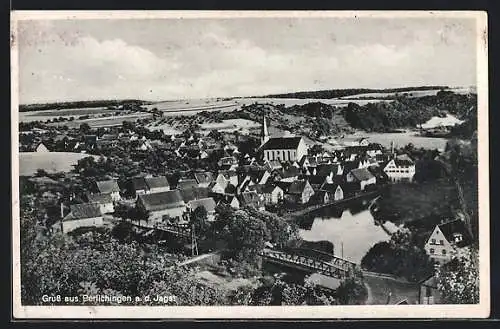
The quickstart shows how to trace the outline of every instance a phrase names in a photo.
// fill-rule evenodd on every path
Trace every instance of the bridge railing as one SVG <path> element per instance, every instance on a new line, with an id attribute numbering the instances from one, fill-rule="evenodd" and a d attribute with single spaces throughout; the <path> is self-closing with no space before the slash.
<path id="1" fill-rule="evenodd" d="M 272 259 L 282 261 L 282 262 L 296 264 L 322 273 L 333 277 L 342 278 L 356 276 L 358 272 L 356 264 L 343 259 L 334 257 L 334 262 L 328 262 L 317 260 L 307 256 L 285 253 L 283 252 L 266 249 L 262 251 L 262 256 Z"/>

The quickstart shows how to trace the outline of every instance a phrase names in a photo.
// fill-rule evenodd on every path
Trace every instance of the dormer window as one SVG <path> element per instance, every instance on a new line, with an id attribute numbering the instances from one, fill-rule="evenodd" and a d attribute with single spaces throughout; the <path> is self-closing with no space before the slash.
<path id="1" fill-rule="evenodd" d="M 453 234 L 454 242 L 457 243 L 458 243 L 462 241 L 463 239 L 463 237 L 461 233 L 455 233 Z"/>

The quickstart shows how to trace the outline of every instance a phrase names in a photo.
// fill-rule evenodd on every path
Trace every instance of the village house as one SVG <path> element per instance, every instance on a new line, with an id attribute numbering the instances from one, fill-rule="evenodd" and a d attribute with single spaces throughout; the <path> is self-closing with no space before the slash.
<path id="1" fill-rule="evenodd" d="M 288 188 L 285 192 L 286 197 L 289 202 L 304 204 L 308 203 L 310 199 L 315 193 L 312 187 L 309 182 L 310 181 L 304 180 L 299 180 L 292 182 Z"/>
<path id="2" fill-rule="evenodd" d="M 265 199 L 254 191 L 249 191 L 251 192 L 245 192 L 241 194 L 240 193 L 239 199 L 240 205 L 247 206 L 251 206 L 261 211 L 265 210 L 263 199 Z"/>
<path id="3" fill-rule="evenodd" d="M 101 213 L 103 214 L 112 213 L 114 212 L 114 205 L 113 200 L 110 194 L 92 194 L 88 193 L 87 195 L 87 199 L 89 203 L 94 203 L 99 205 Z"/>
<path id="4" fill-rule="evenodd" d="M 228 204 L 234 209 L 239 209 L 240 207 L 240 202 L 238 198 L 239 197 L 232 195 L 234 196 L 230 196 L 228 200 Z"/>
<path id="5" fill-rule="evenodd" d="M 404 154 L 404 155 L 397 156 L 389 161 L 384 167 L 384 172 L 386 173 L 390 180 L 394 182 L 399 181 L 406 181 L 411 182 L 415 174 L 415 163 L 408 155 Z"/>
<path id="6" fill-rule="evenodd" d="M 317 168 L 314 168 L 311 175 L 315 175 L 327 177 L 330 179 L 336 178 L 334 177 L 338 176 L 342 176 L 344 173 L 344 167 L 340 164 L 322 164 L 317 166 Z"/>
<path id="7" fill-rule="evenodd" d="M 147 185 L 144 177 L 135 177 L 131 179 L 130 179 L 128 185 L 129 183 L 130 193 L 135 196 L 139 195 L 149 193 L 149 189 Z"/>
<path id="8" fill-rule="evenodd" d="M 359 187 L 361 191 L 365 189 L 368 185 L 376 184 L 376 177 L 366 168 L 362 168 L 358 169 L 354 169 L 349 172 L 346 177 L 346 181 L 349 183 L 353 183 L 354 182 L 359 183 Z"/>
<path id="9" fill-rule="evenodd" d="M 170 186 L 168 181 L 165 176 L 160 176 L 156 177 L 147 177 L 145 178 L 145 182 L 148 188 L 148 193 L 155 193 L 168 191 L 170 190 Z"/>
<path id="10" fill-rule="evenodd" d="M 107 180 L 105 181 L 98 181 L 96 182 L 97 190 L 99 193 L 104 194 L 110 194 L 114 202 L 121 200 L 120 192 L 120 189 L 116 181 L 117 180 Z"/>
<path id="11" fill-rule="evenodd" d="M 470 245 L 472 239 L 464 223 L 461 219 L 457 219 L 441 224 L 437 225 L 429 237 L 424 247 L 426 252 L 432 260 L 434 260 L 440 264 L 444 264 L 452 260 L 459 253 L 460 249 L 467 247 Z"/>
<path id="12" fill-rule="evenodd" d="M 313 188 L 316 193 L 320 188 L 321 186 L 325 184 L 331 183 L 333 182 L 331 178 L 329 176 L 311 175 L 313 176 L 308 176 L 307 179 Z"/>
<path id="13" fill-rule="evenodd" d="M 212 173 L 210 172 L 198 172 L 194 173 L 195 180 L 197 181 L 199 187 L 207 187 L 213 182 L 214 178 Z"/>
<path id="14" fill-rule="evenodd" d="M 280 170 L 276 170 L 271 173 L 272 176 L 275 181 L 292 182 L 297 180 L 302 174 L 301 170 L 293 166 L 289 166 L 288 168 L 284 168 Z"/>
<path id="15" fill-rule="evenodd" d="M 427 305 L 430 304 L 441 304 L 441 295 L 438 289 L 437 284 L 437 279 L 434 274 L 423 281 L 419 285 L 419 304 Z"/>
<path id="16" fill-rule="evenodd" d="M 309 170 L 316 167 L 318 164 L 318 157 L 316 156 L 305 156 L 307 157 L 303 157 L 299 162 L 299 164 L 303 169 L 304 170 Z"/>
<path id="17" fill-rule="evenodd" d="M 334 183 L 330 184 L 325 184 L 320 187 L 320 191 L 324 191 L 327 192 L 328 197 L 329 201 L 338 201 L 344 199 L 344 190 L 341 185 L 341 184 L 337 183 Z"/>
<path id="18" fill-rule="evenodd" d="M 211 222 L 215 220 L 215 212 L 216 204 L 213 198 L 209 196 L 209 198 L 198 199 L 190 201 L 188 204 L 188 209 L 191 211 L 195 211 L 198 207 L 202 207 L 206 210 L 207 214 L 207 221 Z"/>
<path id="19" fill-rule="evenodd" d="M 382 145 L 375 143 L 371 143 L 367 146 L 366 151 L 366 153 L 369 157 L 374 158 L 378 155 L 382 155 L 384 150 L 382 146 Z"/>
<path id="20" fill-rule="evenodd" d="M 170 190 L 170 191 L 148 194 L 139 195 L 136 204 L 137 208 L 150 214 L 148 220 L 155 221 L 161 221 L 166 217 L 176 219 L 181 219 L 186 209 L 186 205 L 179 190 Z"/>
<path id="21" fill-rule="evenodd" d="M 267 185 L 263 187 L 262 192 L 263 197 L 264 195 L 264 200 L 265 204 L 277 204 L 283 200 L 284 198 L 284 191 L 279 186 Z"/>
<path id="22" fill-rule="evenodd" d="M 44 143 L 40 143 L 36 146 L 35 151 L 35 152 L 39 153 L 43 153 L 50 152 L 49 150 Z"/>
<path id="23" fill-rule="evenodd" d="M 99 205 L 94 203 L 85 203 L 83 204 L 75 204 L 70 206 L 70 213 L 63 218 L 61 223 L 62 227 L 62 232 L 67 233 L 79 228 L 88 227 L 100 227 L 104 225 L 103 221 L 103 217 Z"/>
<path id="24" fill-rule="evenodd" d="M 226 190 L 226 189 L 229 185 L 230 184 L 234 186 L 238 186 L 238 176 L 236 172 L 234 171 L 220 171 L 216 179 L 215 183 L 212 187 L 212 192 L 215 193 L 220 194 L 224 194 Z"/>
<path id="25" fill-rule="evenodd" d="M 269 171 L 278 170 L 282 169 L 283 167 L 280 161 L 276 160 L 268 161 L 267 159 L 264 163 L 264 165 L 265 169 Z"/>
<path id="26" fill-rule="evenodd" d="M 210 188 L 200 187 L 193 187 L 195 188 L 183 189 L 179 190 L 182 196 L 182 198 L 186 204 L 194 200 L 204 199 L 209 197 L 210 192 Z"/>

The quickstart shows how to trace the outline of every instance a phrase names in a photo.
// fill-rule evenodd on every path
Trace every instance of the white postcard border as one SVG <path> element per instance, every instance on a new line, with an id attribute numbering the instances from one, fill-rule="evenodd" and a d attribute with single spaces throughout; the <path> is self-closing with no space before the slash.
<path id="1" fill-rule="evenodd" d="M 12 11 L 11 16 L 11 87 L 12 189 L 13 278 L 13 316 L 17 319 L 109 319 L 113 318 L 130 319 L 244 319 L 308 319 L 369 318 L 484 318 L 490 315 L 490 272 L 489 181 L 488 86 L 488 74 L 487 13 L 479 11 Z M 17 22 L 21 20 L 74 19 L 167 19 L 229 18 L 234 19 L 246 17 L 299 17 L 303 18 L 340 17 L 409 18 L 432 16 L 442 18 L 474 18 L 477 22 L 477 73 L 478 119 L 479 203 L 479 215 L 480 300 L 480 304 L 470 305 L 381 305 L 359 306 L 269 306 L 265 307 L 237 306 L 180 307 L 172 306 L 165 307 L 137 306 L 21 306 L 19 207 L 18 116 L 19 91 Z"/>

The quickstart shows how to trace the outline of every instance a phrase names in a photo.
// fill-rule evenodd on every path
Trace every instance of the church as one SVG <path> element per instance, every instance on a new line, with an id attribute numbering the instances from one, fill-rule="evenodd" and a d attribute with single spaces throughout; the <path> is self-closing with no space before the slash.
<path id="1" fill-rule="evenodd" d="M 269 135 L 266 117 L 264 113 L 261 137 L 261 149 L 264 161 L 288 161 L 293 162 L 301 160 L 303 156 L 307 155 L 307 147 L 303 138 L 303 137 L 288 136 L 276 137 L 270 137 Z"/>

